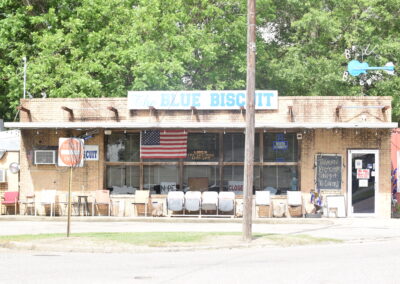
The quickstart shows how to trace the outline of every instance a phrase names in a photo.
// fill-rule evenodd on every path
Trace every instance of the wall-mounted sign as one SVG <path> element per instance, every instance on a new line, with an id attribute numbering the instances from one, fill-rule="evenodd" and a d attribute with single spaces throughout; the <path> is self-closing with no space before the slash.
<path id="1" fill-rule="evenodd" d="M 278 150 L 287 150 L 288 148 L 288 141 L 273 141 L 273 150 L 277 151 Z"/>
<path id="2" fill-rule="evenodd" d="M 156 109 L 174 109 L 189 110 L 193 107 L 200 109 L 210 110 L 215 109 L 239 109 L 245 106 L 246 96 L 246 91 L 241 91 L 234 90 L 230 91 L 128 91 L 128 109 L 147 109 L 152 106 Z M 255 109 L 278 109 L 278 92 L 271 90 L 255 91 Z"/>
<path id="3" fill-rule="evenodd" d="M 99 146 L 97 145 L 85 145 L 84 148 L 84 159 L 87 161 L 98 161 L 99 159 Z"/>
<path id="4" fill-rule="evenodd" d="M 357 169 L 357 179 L 369 179 L 370 177 L 370 170 L 368 169 Z"/>
<path id="5" fill-rule="evenodd" d="M 355 168 L 357 169 L 361 169 L 363 165 L 362 160 L 360 159 L 356 159 L 355 162 Z"/>

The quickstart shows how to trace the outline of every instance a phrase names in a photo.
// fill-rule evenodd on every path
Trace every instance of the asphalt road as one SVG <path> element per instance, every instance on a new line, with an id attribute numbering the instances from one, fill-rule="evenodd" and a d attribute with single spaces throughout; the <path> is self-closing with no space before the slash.
<path id="1" fill-rule="evenodd" d="M 0 283 L 153 283 L 260 283 L 303 283 L 307 284 L 322 283 L 326 284 L 331 283 L 379 283 L 392 284 L 399 283 L 400 251 L 400 240 L 375 242 L 335 244 L 327 245 L 281 248 L 276 247 L 270 248 L 226 249 L 177 252 L 136 253 L 132 254 L 105 253 L 41 253 L 36 251 L 26 252 L 0 250 Z"/>

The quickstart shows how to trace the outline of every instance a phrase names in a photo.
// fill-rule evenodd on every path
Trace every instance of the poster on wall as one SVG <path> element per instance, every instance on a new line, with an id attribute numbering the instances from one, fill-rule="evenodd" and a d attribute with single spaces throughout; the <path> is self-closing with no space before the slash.
<path id="1" fill-rule="evenodd" d="M 322 190 L 340 190 L 342 182 L 342 156 L 337 154 L 317 154 L 316 157 L 316 169 L 315 173 L 316 185 L 317 189 Z"/>
<path id="2" fill-rule="evenodd" d="M 355 168 L 358 169 L 362 169 L 362 160 L 361 159 L 357 159 L 356 161 L 355 159 Z"/>

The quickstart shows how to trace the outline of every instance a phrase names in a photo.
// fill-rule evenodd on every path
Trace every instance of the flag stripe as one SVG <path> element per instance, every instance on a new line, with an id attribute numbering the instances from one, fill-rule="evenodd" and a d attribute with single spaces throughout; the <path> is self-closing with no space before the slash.
<path id="1" fill-rule="evenodd" d="M 154 158 L 185 158 L 187 154 L 187 132 L 180 130 L 167 130 L 163 131 L 155 130 L 149 130 L 147 131 L 142 131 L 141 134 L 140 157 L 143 159 Z"/>

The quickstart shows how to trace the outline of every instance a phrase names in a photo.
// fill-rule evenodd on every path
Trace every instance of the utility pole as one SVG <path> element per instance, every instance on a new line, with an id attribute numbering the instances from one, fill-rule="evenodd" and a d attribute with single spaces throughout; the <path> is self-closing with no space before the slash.
<path id="1" fill-rule="evenodd" d="M 247 6 L 248 14 L 247 19 L 248 23 L 247 36 L 247 67 L 246 100 L 246 120 L 245 143 L 245 154 L 244 177 L 243 216 L 243 240 L 249 242 L 252 240 L 252 206 L 253 184 L 254 152 L 255 122 L 255 74 L 256 38 L 256 0 L 247 0 Z"/>

